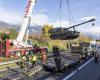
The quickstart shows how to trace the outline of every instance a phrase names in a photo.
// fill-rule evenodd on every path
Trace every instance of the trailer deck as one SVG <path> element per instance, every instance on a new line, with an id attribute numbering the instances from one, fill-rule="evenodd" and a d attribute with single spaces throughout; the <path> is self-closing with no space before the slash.
<path id="1" fill-rule="evenodd" d="M 77 54 L 69 53 L 62 53 L 61 56 L 61 63 L 63 67 L 62 67 L 65 71 L 68 67 L 76 65 L 80 62 L 81 58 L 81 54 Z M 43 68 L 47 71 L 55 71 L 56 65 L 53 57 L 52 55 L 50 59 L 50 55 L 46 62 L 47 63 L 43 64 Z"/>

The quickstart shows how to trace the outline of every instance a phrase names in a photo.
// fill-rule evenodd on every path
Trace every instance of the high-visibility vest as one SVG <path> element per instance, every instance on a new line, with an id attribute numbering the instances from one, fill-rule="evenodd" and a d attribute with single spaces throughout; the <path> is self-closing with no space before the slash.
<path id="1" fill-rule="evenodd" d="M 36 61 L 37 59 L 37 57 L 35 56 L 33 56 L 32 61 Z"/>

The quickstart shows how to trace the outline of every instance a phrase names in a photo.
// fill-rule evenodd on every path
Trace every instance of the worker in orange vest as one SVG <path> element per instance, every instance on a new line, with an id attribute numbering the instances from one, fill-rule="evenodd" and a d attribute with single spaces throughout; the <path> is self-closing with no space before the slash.
<path id="1" fill-rule="evenodd" d="M 46 54 L 44 49 L 41 50 L 42 56 L 42 63 L 44 64 L 46 61 Z"/>

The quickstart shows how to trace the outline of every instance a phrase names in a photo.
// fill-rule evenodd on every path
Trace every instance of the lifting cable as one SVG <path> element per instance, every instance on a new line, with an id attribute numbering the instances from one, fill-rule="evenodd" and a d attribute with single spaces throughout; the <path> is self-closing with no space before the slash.
<path id="1" fill-rule="evenodd" d="M 74 25 L 75 24 L 74 15 L 73 17 L 72 11 L 70 7 L 69 0 L 67 0 L 68 13 L 70 24 L 71 27 L 72 23 L 73 20 Z M 73 28 L 75 32 L 75 28 L 73 26 Z M 71 18 L 72 20 L 71 22 Z"/>
<path id="2" fill-rule="evenodd" d="M 60 13 L 60 28 L 61 26 L 61 22 L 62 16 L 61 18 L 62 13 L 61 15 L 62 5 L 62 0 L 60 0 L 60 5 L 56 14 L 55 19 L 54 17 L 54 22 L 56 22 L 58 14 L 59 15 Z M 54 24 L 53 23 L 53 25 L 54 25 Z"/>
<path id="3" fill-rule="evenodd" d="M 60 2 L 60 26 L 61 28 L 61 24 L 62 16 L 61 12 L 62 10 L 62 0 Z"/>
<path id="4" fill-rule="evenodd" d="M 67 5 L 66 7 L 68 8 L 68 16 L 70 24 L 70 27 L 72 25 L 72 21 L 75 25 L 74 15 L 73 17 L 72 11 L 70 7 L 69 0 L 65 0 Z M 62 14 L 62 0 L 60 0 L 60 4 L 58 10 L 54 19 L 54 22 L 56 22 L 58 14 L 59 16 L 60 14 L 60 28 L 61 26 Z M 75 28 L 73 26 L 73 28 L 75 32 Z M 53 23 L 53 25 L 54 25 L 54 24 Z"/>

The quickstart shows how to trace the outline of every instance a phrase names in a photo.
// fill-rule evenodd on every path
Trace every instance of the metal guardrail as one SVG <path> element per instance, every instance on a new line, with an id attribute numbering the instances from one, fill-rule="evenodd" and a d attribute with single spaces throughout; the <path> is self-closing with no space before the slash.
<path id="1" fill-rule="evenodd" d="M 18 60 L 14 60 L 14 61 L 2 62 L 1 61 L 0 66 L 3 65 L 14 63 L 19 61 Z"/>

